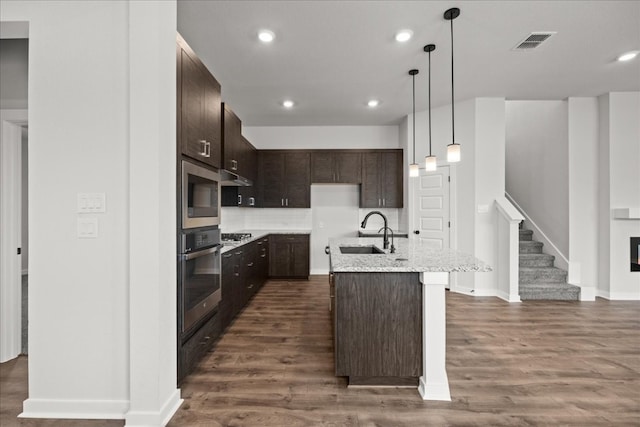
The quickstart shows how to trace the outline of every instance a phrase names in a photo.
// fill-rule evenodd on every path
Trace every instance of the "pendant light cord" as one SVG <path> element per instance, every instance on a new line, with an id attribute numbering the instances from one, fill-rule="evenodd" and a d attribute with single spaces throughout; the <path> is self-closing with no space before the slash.
<path id="1" fill-rule="evenodd" d="M 431 61 L 430 57 L 431 55 L 431 51 L 428 52 L 429 57 L 428 72 L 428 94 L 429 92 L 428 99 L 428 116 L 429 126 L 428 130 L 429 134 L 429 156 L 431 157 L 432 152 L 431 143 Z"/>
<path id="2" fill-rule="evenodd" d="M 453 19 L 454 18 L 450 19 L 451 25 L 451 80 L 452 105 L 452 143 L 456 144 L 455 143 L 455 139 L 454 108 L 454 58 L 453 51 L 454 53 L 453 36 Z"/>
<path id="3" fill-rule="evenodd" d="M 413 114 L 413 162 L 415 165 L 415 120 L 416 122 L 415 113 L 415 74 L 412 75 L 413 87 L 413 108 L 412 106 Z"/>

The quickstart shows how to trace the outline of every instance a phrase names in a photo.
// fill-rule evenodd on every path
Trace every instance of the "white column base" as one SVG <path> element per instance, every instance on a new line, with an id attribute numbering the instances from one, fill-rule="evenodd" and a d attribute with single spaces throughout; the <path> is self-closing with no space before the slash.
<path id="1" fill-rule="evenodd" d="M 446 379 L 445 383 L 437 384 L 432 383 L 428 384 L 426 382 L 426 378 L 423 376 L 420 378 L 418 390 L 421 397 L 424 400 L 451 401 L 448 379 Z M 445 377 L 446 377 L 446 372 L 444 373 Z"/>
<path id="2" fill-rule="evenodd" d="M 446 310 L 445 287 L 448 283 L 449 274 L 445 272 L 426 272 L 420 274 L 420 280 L 423 286 L 423 374 L 420 378 L 418 391 L 424 400 L 430 400 L 451 401 L 446 366 Z"/>

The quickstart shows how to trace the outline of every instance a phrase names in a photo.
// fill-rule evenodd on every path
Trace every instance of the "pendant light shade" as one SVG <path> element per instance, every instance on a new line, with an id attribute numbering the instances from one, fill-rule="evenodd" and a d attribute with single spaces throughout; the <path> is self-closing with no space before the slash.
<path id="1" fill-rule="evenodd" d="M 450 21 L 451 25 L 451 89 L 452 99 L 451 103 L 452 113 L 452 143 L 447 146 L 447 161 L 451 163 L 461 161 L 461 152 L 460 145 L 455 142 L 455 132 L 454 95 L 454 51 L 453 28 L 453 20 L 457 18 L 460 14 L 460 8 L 452 8 L 445 11 L 444 16 L 445 19 Z"/>
<path id="2" fill-rule="evenodd" d="M 411 69 L 408 74 L 412 76 L 413 90 L 413 97 L 412 95 L 413 102 L 413 106 L 412 108 L 413 114 L 412 118 L 413 122 L 413 134 L 412 132 L 413 140 L 413 162 L 409 166 L 409 177 L 419 177 L 419 165 L 415 161 L 415 76 L 420 71 L 416 69 Z"/>
<path id="3" fill-rule="evenodd" d="M 433 171 L 437 170 L 437 163 L 436 156 L 432 155 L 431 140 L 431 122 L 432 124 L 431 115 L 431 52 L 435 50 L 436 46 L 433 44 L 429 44 L 424 47 L 424 51 L 428 53 L 429 57 L 428 66 L 428 131 L 429 151 L 429 155 L 425 157 L 425 171 Z"/>

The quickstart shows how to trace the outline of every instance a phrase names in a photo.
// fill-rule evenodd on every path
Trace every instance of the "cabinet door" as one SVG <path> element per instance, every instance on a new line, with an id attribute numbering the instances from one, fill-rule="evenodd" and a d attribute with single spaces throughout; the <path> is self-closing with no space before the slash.
<path id="1" fill-rule="evenodd" d="M 309 241 L 308 236 L 296 236 L 295 240 L 290 244 L 291 248 L 290 271 L 290 276 L 295 277 L 309 277 Z"/>
<path id="2" fill-rule="evenodd" d="M 222 331 L 230 324 L 233 317 L 233 290 L 235 279 L 236 264 L 233 252 L 228 252 L 223 254 L 222 255 L 221 280 L 222 292 L 221 290 L 222 297 L 219 307 Z"/>
<path id="3" fill-rule="evenodd" d="M 285 162 L 285 184 L 286 188 L 285 197 L 285 207 L 296 208 L 310 208 L 310 152 L 291 151 L 284 154 Z"/>
<path id="4" fill-rule="evenodd" d="M 361 174 L 361 153 L 345 151 L 335 151 L 335 182 L 340 183 L 351 183 L 356 184 L 361 183 L 362 179 Z"/>
<path id="5" fill-rule="evenodd" d="M 311 153 L 311 183 L 331 183 L 335 182 L 334 160 L 335 156 L 333 151 L 320 151 Z"/>
<path id="6" fill-rule="evenodd" d="M 242 292 L 242 306 L 245 306 L 258 288 L 257 259 L 257 246 L 255 242 L 244 245 L 243 270 L 244 268 L 245 280 Z"/>
<path id="7" fill-rule="evenodd" d="M 223 120 L 223 168 L 232 171 L 238 171 L 238 154 L 241 135 L 241 121 L 227 105 L 224 105 Z"/>
<path id="8" fill-rule="evenodd" d="M 383 172 L 382 179 L 380 183 L 382 203 L 382 207 L 391 208 L 403 208 L 403 173 L 402 150 L 380 153 L 381 164 Z"/>
<path id="9" fill-rule="evenodd" d="M 179 86 L 181 103 L 178 107 L 179 109 L 181 126 L 180 131 L 180 141 L 182 153 L 190 157 L 201 161 L 205 161 L 207 152 L 205 136 L 203 132 L 203 123 L 204 93 L 203 86 L 205 79 L 199 66 L 195 59 L 190 56 L 183 48 L 180 51 L 180 79 Z"/>
<path id="10" fill-rule="evenodd" d="M 275 152 L 261 151 L 258 156 L 259 158 L 259 172 L 260 202 L 262 207 L 284 207 L 284 193 L 283 186 L 285 177 L 284 174 L 284 155 L 280 152 Z"/>
<path id="11" fill-rule="evenodd" d="M 265 237 L 260 240 L 257 244 L 258 248 L 258 254 L 257 263 L 258 261 L 257 273 L 259 276 L 259 288 L 267 281 L 269 274 L 269 238 Z"/>
<path id="12" fill-rule="evenodd" d="M 362 183 L 360 195 L 360 207 L 365 208 L 376 208 L 381 207 L 380 186 L 380 175 L 379 156 L 377 152 L 368 152 L 363 154 L 362 163 Z"/>
<path id="13" fill-rule="evenodd" d="M 220 84 L 208 72 L 204 76 L 203 122 L 205 138 L 209 144 L 208 151 L 208 156 L 205 162 L 217 168 L 221 167 L 221 162 L 222 136 L 221 132 L 222 128 L 221 123 L 221 91 Z"/>
<path id="14" fill-rule="evenodd" d="M 178 140 L 182 154 L 216 167 L 220 167 L 221 121 L 220 85 L 182 38 L 178 36 L 177 61 L 178 91 L 177 95 L 178 119 Z"/>
<path id="15" fill-rule="evenodd" d="M 269 248 L 269 276 L 274 277 L 285 277 L 289 276 L 289 272 L 290 244 L 279 236 L 271 236 Z"/>

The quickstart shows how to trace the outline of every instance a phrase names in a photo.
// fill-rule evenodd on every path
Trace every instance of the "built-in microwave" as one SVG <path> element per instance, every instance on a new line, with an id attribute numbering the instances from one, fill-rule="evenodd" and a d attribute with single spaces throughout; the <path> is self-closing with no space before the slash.
<path id="1" fill-rule="evenodd" d="M 187 229 L 219 225 L 220 221 L 221 202 L 220 181 L 220 174 L 214 171 L 184 160 L 182 162 L 182 204 L 181 208 L 182 224 L 182 229 Z"/>

